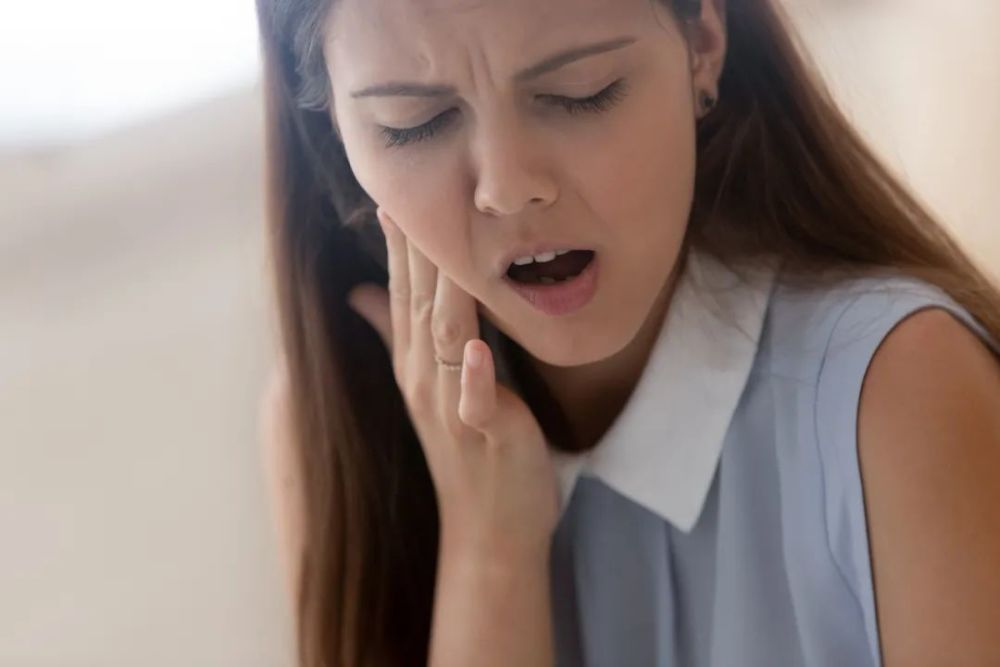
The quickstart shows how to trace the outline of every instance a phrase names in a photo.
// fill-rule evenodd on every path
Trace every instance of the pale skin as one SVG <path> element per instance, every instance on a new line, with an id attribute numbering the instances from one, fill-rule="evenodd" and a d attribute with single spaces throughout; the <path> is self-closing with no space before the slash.
<path id="1" fill-rule="evenodd" d="M 978 338 L 943 310 L 931 309 L 917 313 L 896 327 L 877 352 L 866 375 L 859 408 L 858 447 L 867 514 L 877 612 L 884 662 L 889 667 L 947 665 L 982 667 L 1000 664 L 1000 482 L 1000 364 Z"/>
<path id="2" fill-rule="evenodd" d="M 442 537 L 431 644 L 430 665 L 553 665 L 547 564 L 549 541 L 558 515 L 554 479 L 541 431 L 521 399 L 495 381 L 492 355 L 477 331 L 477 308 L 527 350 L 569 415 L 597 415 L 573 425 L 583 439 L 599 439 L 638 378 L 670 297 L 674 265 L 685 227 L 692 193 L 697 92 L 715 93 L 725 51 L 723 4 L 706 1 L 694 40 L 688 42 L 667 12 L 655 17 L 647 0 L 562 0 L 471 3 L 385 0 L 342 0 L 333 16 L 327 54 L 336 101 L 334 117 L 355 173 L 379 207 L 389 254 L 389 291 L 363 286 L 350 299 L 390 349 L 396 376 L 426 454 L 442 511 Z M 872 364 L 860 405 L 859 446 L 872 542 L 876 594 L 886 665 L 932 664 L 935 657 L 967 656 L 967 664 L 989 664 L 995 644 L 991 628 L 1000 627 L 1000 540 L 1000 484 L 1000 445 L 1000 370 L 981 344 L 948 317 L 929 322 L 932 312 L 912 317 L 891 333 Z M 575 233 L 606 260 L 604 281 L 589 308 L 564 318 L 549 318 L 517 299 L 493 272 L 497 258 L 519 241 L 545 239 L 548 232 Z M 295 556 L 302 546 L 301 489 L 286 421 L 287 394 L 280 371 L 265 404 L 266 461 L 291 588 L 298 577 Z M 513 73 L 565 48 L 613 40 L 624 35 L 635 38 L 628 46 L 581 59 L 523 85 L 513 83 Z M 630 95 L 605 114 L 569 117 L 537 96 L 586 97 L 625 77 Z M 444 97 L 351 97 L 351 92 L 390 80 L 451 85 L 456 91 Z M 416 127 L 452 109 L 449 124 L 428 141 L 386 149 L 378 127 Z M 433 355 L 459 363 L 478 351 L 482 361 L 457 373 L 436 366 Z M 931 481 L 950 502 L 941 505 L 919 491 Z M 974 506 L 965 523 L 954 523 L 951 509 Z M 956 454 L 957 439 L 964 466 L 941 466 Z M 912 475 L 899 475 L 904 455 Z"/>

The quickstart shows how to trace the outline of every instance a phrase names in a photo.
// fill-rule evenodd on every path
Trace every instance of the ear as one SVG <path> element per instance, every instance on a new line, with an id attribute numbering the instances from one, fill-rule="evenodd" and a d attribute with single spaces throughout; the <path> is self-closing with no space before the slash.
<path id="1" fill-rule="evenodd" d="M 690 25 L 689 42 L 693 95 L 697 106 L 700 92 L 706 92 L 718 99 L 718 85 L 725 59 L 727 43 L 726 18 L 726 0 L 702 0 L 700 17 Z"/>

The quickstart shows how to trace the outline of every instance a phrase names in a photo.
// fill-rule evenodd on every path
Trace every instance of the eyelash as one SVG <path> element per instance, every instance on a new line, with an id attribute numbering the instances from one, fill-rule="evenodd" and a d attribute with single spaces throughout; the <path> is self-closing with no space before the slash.
<path id="1" fill-rule="evenodd" d="M 541 95 L 540 97 L 553 100 L 555 104 L 562 107 L 571 115 L 583 112 L 598 113 L 606 111 L 619 102 L 624 97 L 626 90 L 625 79 L 618 79 L 596 94 L 586 98 L 574 98 L 551 95 Z M 429 139 L 441 129 L 456 109 L 449 109 L 422 125 L 412 128 L 400 128 L 382 127 L 381 132 L 386 140 L 386 147 L 400 146 Z"/>

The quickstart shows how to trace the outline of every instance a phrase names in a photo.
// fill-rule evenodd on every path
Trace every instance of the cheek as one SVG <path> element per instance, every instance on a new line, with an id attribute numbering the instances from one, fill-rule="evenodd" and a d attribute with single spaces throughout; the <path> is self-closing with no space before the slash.
<path id="1" fill-rule="evenodd" d="M 382 171 L 385 181 L 385 192 L 381 204 L 409 238 L 431 259 L 438 263 L 442 258 L 451 257 L 449 253 L 455 245 L 464 240 L 461 192 L 457 185 L 459 177 L 454 170 L 440 160 L 407 160 L 396 164 L 386 164 Z"/>
<path id="2" fill-rule="evenodd" d="M 413 217 L 424 219 L 424 211 L 432 209 L 436 204 L 437 191 L 431 185 L 435 178 L 434 170 L 423 168 L 411 151 L 396 149 L 385 149 L 378 145 L 376 140 L 360 139 L 349 125 L 344 134 L 345 149 L 351 168 L 360 185 L 376 204 L 381 207 L 406 231 Z"/>
<path id="3" fill-rule="evenodd" d="M 684 104 L 675 100 L 665 103 L 663 99 L 644 100 L 635 106 L 637 110 L 616 126 L 599 145 L 589 147 L 590 158 L 581 157 L 576 164 L 581 165 L 577 178 L 591 208 L 595 210 L 599 218 L 618 231 L 632 231 L 632 238 L 661 240 L 680 237 L 686 227 L 693 194 L 695 163 L 695 138 L 693 121 Z"/>
<path id="4" fill-rule="evenodd" d="M 468 240 L 462 197 L 461 178 L 456 166 L 449 163 L 445 155 L 433 156 L 433 151 L 421 150 L 407 151 L 389 151 L 383 156 L 360 152 L 351 162 L 357 178 L 371 198 L 391 216 L 409 240 L 429 259 L 448 273 L 458 276 L 467 270 Z"/>

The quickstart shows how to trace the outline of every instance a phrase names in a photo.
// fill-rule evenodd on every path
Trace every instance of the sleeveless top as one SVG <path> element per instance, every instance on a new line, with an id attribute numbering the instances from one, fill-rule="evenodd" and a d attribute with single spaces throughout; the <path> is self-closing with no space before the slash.
<path id="1" fill-rule="evenodd" d="M 860 389 L 870 361 L 885 336 L 905 317 L 930 306 L 946 309 L 1000 355 L 1000 348 L 974 318 L 939 288 L 900 274 L 866 275 L 808 287 L 785 278 L 778 263 L 734 268 L 692 250 L 642 374 L 624 408 L 594 449 L 577 455 L 551 449 L 563 505 L 551 549 L 551 601 L 558 667 L 671 667 L 878 666 L 882 664 L 856 435 Z M 507 375 L 500 361 L 497 377 Z"/>

